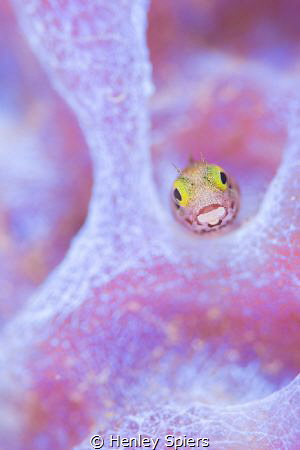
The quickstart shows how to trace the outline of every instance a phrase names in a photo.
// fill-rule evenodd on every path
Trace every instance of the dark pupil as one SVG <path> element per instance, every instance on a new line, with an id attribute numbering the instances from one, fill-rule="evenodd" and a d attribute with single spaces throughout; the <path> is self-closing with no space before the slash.
<path id="1" fill-rule="evenodd" d="M 180 201 L 182 200 L 182 197 L 180 193 L 176 187 L 173 193 L 175 198 Z"/>
<path id="2" fill-rule="evenodd" d="M 226 174 L 224 172 L 220 172 L 220 174 L 221 180 L 223 184 L 226 184 L 227 180 Z"/>

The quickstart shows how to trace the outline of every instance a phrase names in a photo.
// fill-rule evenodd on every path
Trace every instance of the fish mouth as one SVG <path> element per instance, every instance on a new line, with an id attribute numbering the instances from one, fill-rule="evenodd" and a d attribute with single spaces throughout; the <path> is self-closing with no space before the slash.
<path id="1" fill-rule="evenodd" d="M 227 214 L 227 208 L 220 204 L 210 204 L 200 209 L 196 217 L 197 222 L 201 225 L 207 224 L 210 227 L 220 225 Z"/>
<path id="2" fill-rule="evenodd" d="M 198 216 L 202 214 L 204 214 L 214 210 L 215 209 L 219 208 L 220 207 L 224 207 L 220 204 L 212 204 L 208 205 L 199 210 L 198 214 L 196 215 Z"/>

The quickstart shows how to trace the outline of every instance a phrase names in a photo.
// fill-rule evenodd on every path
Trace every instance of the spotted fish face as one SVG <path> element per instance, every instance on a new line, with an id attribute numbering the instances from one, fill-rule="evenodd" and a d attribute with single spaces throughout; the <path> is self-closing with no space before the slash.
<path id="1" fill-rule="evenodd" d="M 230 176 L 219 166 L 202 162 L 198 162 L 193 164 L 182 171 L 173 184 L 171 195 L 172 208 L 175 216 L 180 222 L 196 233 L 204 233 L 218 230 L 229 224 L 235 217 L 239 209 L 239 201 L 240 195 L 238 186 Z"/>

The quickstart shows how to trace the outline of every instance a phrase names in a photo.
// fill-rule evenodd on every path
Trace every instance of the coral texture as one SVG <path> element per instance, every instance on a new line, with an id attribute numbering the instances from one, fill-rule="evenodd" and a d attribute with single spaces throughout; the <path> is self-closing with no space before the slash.
<path id="1" fill-rule="evenodd" d="M 85 217 L 91 188 L 91 166 L 86 145 L 75 119 L 59 97 L 50 87 L 45 74 L 43 74 L 34 56 L 27 46 L 14 18 L 13 13 L 7 2 L 3 1 L 0 6 L 0 61 L 1 79 L 0 88 L 1 102 L 0 125 L 0 189 L 1 193 L 0 214 L 0 327 L 17 311 L 50 271 L 62 258 L 73 234 L 77 232 Z M 77 182 L 83 178 L 85 183 Z"/>
<path id="2" fill-rule="evenodd" d="M 300 439 L 299 316 L 299 237 L 300 138 L 297 69 L 297 32 L 293 19 L 298 9 L 292 1 L 287 12 L 283 2 L 265 2 L 254 11 L 253 2 L 218 1 L 212 2 L 153 2 L 148 36 L 156 90 L 152 99 L 153 127 L 150 131 L 150 94 L 154 93 L 146 37 L 148 1 L 142 0 L 104 1 L 14 0 L 15 8 L 22 28 L 60 95 L 75 113 L 91 152 L 94 171 L 94 185 L 87 218 L 62 262 L 3 331 L 1 338 L 1 440 L 3 449 L 90 449 L 89 438 L 95 433 L 160 437 L 170 434 L 209 438 L 212 449 L 298 449 Z M 192 235 L 174 222 L 168 207 L 168 191 L 175 174 L 171 163 L 185 164 L 190 154 L 198 158 L 201 151 L 207 159 L 230 169 L 242 189 L 242 211 L 235 230 L 223 236 L 203 239 Z M 291 26 L 278 32 L 283 11 Z M 280 60 L 280 48 L 285 48 L 287 60 Z"/>

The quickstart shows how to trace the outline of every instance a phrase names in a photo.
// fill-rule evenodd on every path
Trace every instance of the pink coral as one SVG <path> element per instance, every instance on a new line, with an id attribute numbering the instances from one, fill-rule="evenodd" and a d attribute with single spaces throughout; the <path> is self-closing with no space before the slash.
<path id="1" fill-rule="evenodd" d="M 3 1 L 0 6 L 0 51 L 1 87 L 0 140 L 1 144 L 0 163 L 0 190 L 1 194 L 0 213 L 0 321 L 1 325 L 16 312 L 51 270 L 62 258 L 74 233 L 78 231 L 85 217 L 91 188 L 91 166 L 85 142 L 74 117 L 51 87 L 32 53 L 26 45 L 7 2 Z M 86 183 L 80 183 L 79 179 L 84 179 Z"/>
<path id="2" fill-rule="evenodd" d="M 289 49 L 290 63 L 285 71 L 271 54 L 284 39 L 274 31 L 280 22 L 280 13 L 269 15 L 272 1 L 254 12 L 247 4 L 236 9 L 237 2 L 175 2 L 154 2 L 150 18 L 149 40 L 157 89 L 153 99 L 153 171 L 149 149 L 149 96 L 153 91 L 145 35 L 147 2 L 143 0 L 103 1 L 52 1 L 32 0 L 27 2 L 14 1 L 20 22 L 58 91 L 76 114 L 91 152 L 94 166 L 94 186 L 87 219 L 63 261 L 3 332 L 1 364 L 1 396 L 6 413 L 1 422 L 3 448 L 30 449 L 90 448 L 89 439 L 96 432 L 129 436 L 140 433 L 154 437 L 175 434 L 209 438 L 211 448 L 250 449 L 297 448 L 300 437 L 299 358 L 299 154 L 299 104 L 295 98 L 297 86 L 293 29 L 287 30 L 285 45 Z M 191 235 L 174 223 L 168 208 L 167 192 L 174 174 L 171 163 L 185 164 L 189 152 L 198 157 L 201 150 L 209 160 L 229 167 L 241 184 L 243 208 L 237 230 L 224 236 L 206 239 Z M 278 40 L 264 39 L 258 56 L 255 52 L 257 36 L 262 36 L 262 28 Z M 155 24 L 168 24 L 159 40 Z M 237 43 L 234 30 L 246 30 Z M 279 0 L 276 9 L 282 11 Z"/>

